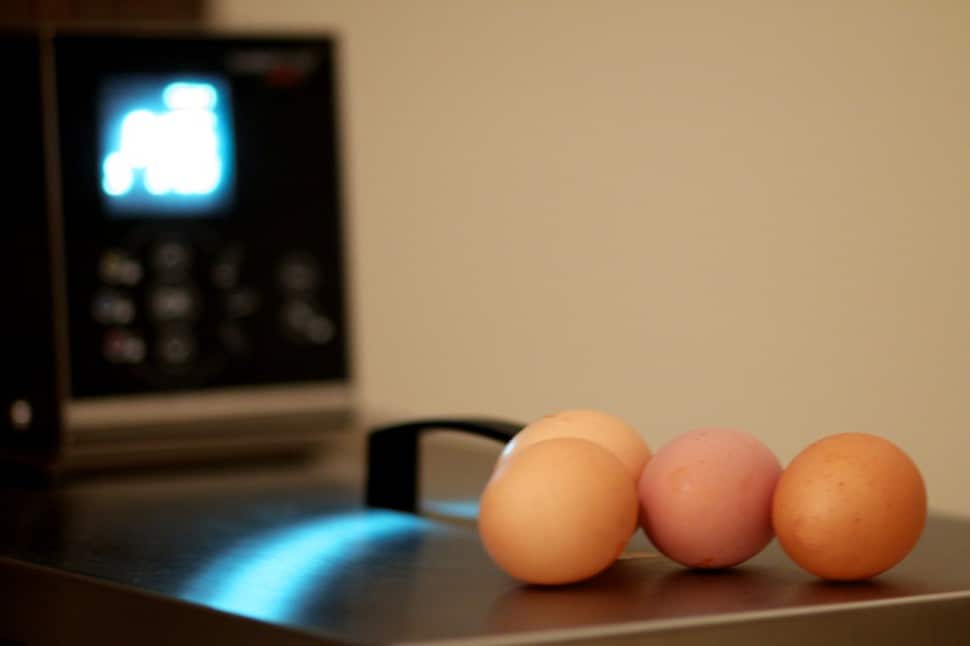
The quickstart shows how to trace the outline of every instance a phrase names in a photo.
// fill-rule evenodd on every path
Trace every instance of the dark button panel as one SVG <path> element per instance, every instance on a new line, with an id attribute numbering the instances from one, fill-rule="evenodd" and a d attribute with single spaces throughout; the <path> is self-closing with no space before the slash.
<path id="1" fill-rule="evenodd" d="M 213 363 L 224 366 L 227 361 L 252 361 L 254 338 L 265 348 L 281 349 L 328 345 L 335 342 L 339 312 L 329 311 L 322 303 L 327 300 L 326 284 L 317 255 L 303 249 L 282 253 L 277 261 L 268 288 L 245 283 L 244 277 L 255 276 L 273 263 L 246 263 L 246 246 L 240 243 L 231 243 L 212 253 L 211 243 L 199 245 L 174 239 L 105 250 L 99 260 L 99 283 L 91 298 L 91 320 L 103 330 L 101 352 L 103 363 L 116 367 L 138 367 L 135 376 L 185 374 L 197 371 L 209 372 Z"/>

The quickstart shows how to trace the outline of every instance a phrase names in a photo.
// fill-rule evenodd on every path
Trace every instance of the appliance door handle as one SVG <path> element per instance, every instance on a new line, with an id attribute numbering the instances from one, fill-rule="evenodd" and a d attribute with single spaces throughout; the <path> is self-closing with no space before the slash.
<path id="1" fill-rule="evenodd" d="M 504 443 L 514 437 L 525 425 L 506 421 L 483 418 L 432 418 L 401 423 L 377 428 L 369 434 L 367 449 L 367 472 L 365 502 L 367 506 L 413 513 L 417 512 L 419 492 L 418 473 L 420 461 L 419 440 L 423 433 L 440 430 L 457 431 L 493 439 Z"/>

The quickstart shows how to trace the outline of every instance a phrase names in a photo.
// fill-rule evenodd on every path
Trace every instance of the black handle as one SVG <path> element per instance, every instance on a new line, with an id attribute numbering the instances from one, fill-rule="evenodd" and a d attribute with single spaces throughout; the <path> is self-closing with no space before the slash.
<path id="1" fill-rule="evenodd" d="M 367 476 L 365 501 L 367 506 L 415 513 L 417 509 L 418 498 L 419 438 L 422 433 L 433 430 L 454 430 L 490 438 L 503 442 L 510 440 L 525 425 L 499 420 L 467 418 L 454 419 L 429 419 L 412 421 L 378 428 L 369 434 L 367 452 Z"/>

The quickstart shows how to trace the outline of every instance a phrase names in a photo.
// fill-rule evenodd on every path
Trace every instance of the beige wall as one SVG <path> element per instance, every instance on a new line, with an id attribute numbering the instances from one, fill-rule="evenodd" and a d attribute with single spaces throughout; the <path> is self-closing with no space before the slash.
<path id="1" fill-rule="evenodd" d="M 472 412 L 527 419 L 561 407 L 596 406 L 626 417 L 657 447 L 679 432 L 702 425 L 731 425 L 758 433 L 785 461 L 820 435 L 855 430 L 885 434 L 910 452 L 925 471 L 934 507 L 969 514 L 970 253 L 970 2 L 607 2 L 218 0 L 212 4 L 212 20 L 222 25 L 338 29 L 344 36 L 348 179 L 361 394 L 366 405 L 393 415 Z"/>

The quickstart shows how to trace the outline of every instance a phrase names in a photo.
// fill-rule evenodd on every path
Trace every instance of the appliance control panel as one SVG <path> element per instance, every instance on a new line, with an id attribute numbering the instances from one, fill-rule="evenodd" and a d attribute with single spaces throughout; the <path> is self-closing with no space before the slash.
<path id="1" fill-rule="evenodd" d="M 64 245 L 72 391 L 78 397 L 346 379 L 348 338 L 345 318 L 341 212 L 333 43 L 326 39 L 251 40 L 72 35 L 55 38 Z"/>

